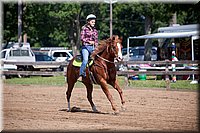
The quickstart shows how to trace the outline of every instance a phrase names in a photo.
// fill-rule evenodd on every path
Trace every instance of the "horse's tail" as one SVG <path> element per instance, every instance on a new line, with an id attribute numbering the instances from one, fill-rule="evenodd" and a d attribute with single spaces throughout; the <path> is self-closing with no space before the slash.
<path id="1" fill-rule="evenodd" d="M 79 73 L 79 68 L 78 68 L 74 66 L 73 65 L 73 61 L 75 60 L 76 56 L 71 60 L 70 61 L 67 67 L 66 78 L 67 78 L 67 82 L 68 84 L 69 80 L 73 80 L 78 77 Z"/>

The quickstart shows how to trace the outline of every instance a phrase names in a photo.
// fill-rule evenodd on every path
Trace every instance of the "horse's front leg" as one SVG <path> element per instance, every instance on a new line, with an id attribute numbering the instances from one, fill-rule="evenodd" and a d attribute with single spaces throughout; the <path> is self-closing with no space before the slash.
<path id="1" fill-rule="evenodd" d="M 114 103 L 113 97 L 112 96 L 109 90 L 108 89 L 107 83 L 103 78 L 100 80 L 100 84 L 103 91 L 107 97 L 111 104 L 112 108 L 116 114 L 118 112 Z"/>
<path id="2" fill-rule="evenodd" d="M 125 102 L 122 89 L 120 87 L 117 80 L 115 80 L 115 81 L 110 83 L 111 87 L 112 85 L 114 89 L 115 88 L 118 92 L 120 96 L 122 107 L 121 105 L 122 110 L 125 110 Z"/>

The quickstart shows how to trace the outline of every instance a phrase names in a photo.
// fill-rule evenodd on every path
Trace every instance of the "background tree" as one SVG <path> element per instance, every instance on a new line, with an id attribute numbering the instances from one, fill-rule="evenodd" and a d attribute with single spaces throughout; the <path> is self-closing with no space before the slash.
<path id="1" fill-rule="evenodd" d="M 86 22 L 86 16 L 92 13 L 97 16 L 97 21 L 96 26 L 99 33 L 99 40 L 109 37 L 109 4 L 103 3 L 23 3 L 23 33 L 27 33 L 28 37 L 28 41 L 31 45 L 31 47 L 52 47 L 63 46 L 73 50 L 76 55 L 76 52 L 80 47 L 80 32 L 81 28 Z M 176 13 L 177 15 L 177 23 L 182 24 L 188 24 L 199 23 L 199 3 L 195 4 L 175 4 L 153 3 L 114 3 L 113 6 L 113 33 L 123 37 L 123 46 L 126 47 L 127 37 L 131 36 L 135 36 L 142 35 L 148 33 L 155 33 L 158 27 L 169 26 L 169 22 L 173 14 Z M 4 12 L 3 19 L 4 20 L 3 27 L 3 41 L 6 42 L 13 41 L 17 41 L 17 3 L 4 3 L 3 14 Z M 144 45 L 144 40 L 135 40 L 130 42 L 130 46 Z M 145 45 L 147 49 L 145 53 L 145 58 L 147 61 L 150 56 L 148 50 L 154 42 L 154 39 L 153 42 Z"/>
<path id="2" fill-rule="evenodd" d="M 3 4 L 4 13 L 3 14 L 3 21 L 4 19 L 3 26 L 3 37 L 4 43 L 7 43 L 11 41 L 16 41 L 17 39 L 17 28 L 18 24 L 17 26 L 17 21 L 13 21 L 13 20 L 17 20 L 17 16 L 18 12 L 17 5 L 16 3 L 12 3 L 8 4 Z"/>

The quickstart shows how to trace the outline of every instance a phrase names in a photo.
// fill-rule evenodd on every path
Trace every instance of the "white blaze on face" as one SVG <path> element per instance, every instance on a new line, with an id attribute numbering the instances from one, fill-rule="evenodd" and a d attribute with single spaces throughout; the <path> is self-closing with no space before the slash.
<path id="1" fill-rule="evenodd" d="M 118 59 L 122 60 L 122 56 L 121 45 L 120 43 L 117 43 L 118 51 Z"/>

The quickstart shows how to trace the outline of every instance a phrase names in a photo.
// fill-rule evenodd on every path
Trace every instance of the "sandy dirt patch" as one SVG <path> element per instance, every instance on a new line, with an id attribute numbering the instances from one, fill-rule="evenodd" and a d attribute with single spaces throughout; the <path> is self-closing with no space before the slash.
<path id="1" fill-rule="evenodd" d="M 198 131 L 198 92 L 192 91 L 172 91 L 149 89 L 139 89 L 131 88 L 123 90 L 126 102 L 126 111 L 120 112 L 120 115 L 114 115 L 109 102 L 101 89 L 97 88 L 94 88 L 93 99 L 100 113 L 93 113 L 86 96 L 86 88 L 74 88 L 71 99 L 71 106 L 74 107 L 80 108 L 80 110 L 75 112 L 66 112 L 67 106 L 65 96 L 66 86 L 50 86 L 28 85 L 12 85 L 4 84 L 3 89 L 3 127 L 5 131 L 11 130 L 18 131 L 28 130 L 29 131 L 104 131 L 102 132 L 111 131 L 187 131 Z M 120 109 L 120 99 L 116 90 L 110 89 L 118 109 Z"/>

